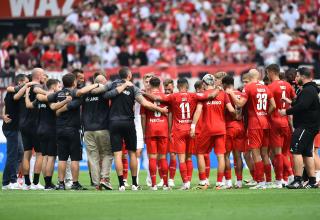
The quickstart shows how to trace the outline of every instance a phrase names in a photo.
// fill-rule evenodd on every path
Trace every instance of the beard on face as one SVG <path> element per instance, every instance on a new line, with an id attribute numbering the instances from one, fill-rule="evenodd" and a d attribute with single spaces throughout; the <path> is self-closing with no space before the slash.
<path id="1" fill-rule="evenodd" d="M 299 86 L 302 86 L 303 84 L 303 82 L 300 78 L 297 83 L 298 83 Z"/>

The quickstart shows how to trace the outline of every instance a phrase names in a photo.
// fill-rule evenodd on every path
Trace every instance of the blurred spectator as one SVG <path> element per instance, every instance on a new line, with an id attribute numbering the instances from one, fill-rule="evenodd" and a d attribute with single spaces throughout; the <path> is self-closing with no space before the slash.
<path id="1" fill-rule="evenodd" d="M 281 17 L 286 24 L 290 29 L 292 29 L 296 28 L 296 25 L 297 21 L 300 17 L 299 11 L 291 4 L 286 8 L 281 15 Z"/>
<path id="2" fill-rule="evenodd" d="M 33 56 L 30 52 L 30 47 L 28 47 L 25 49 L 21 48 L 23 49 L 17 54 L 15 61 L 15 65 L 17 69 L 19 69 L 26 70 L 31 69 L 32 66 L 31 63 Z"/>
<path id="3" fill-rule="evenodd" d="M 9 56 L 6 45 L 3 43 L 1 44 L 0 55 L 0 68 L 4 68 L 5 66 L 5 62 L 9 60 Z"/>
<path id="4" fill-rule="evenodd" d="M 137 1 L 95 0 L 81 1 L 65 19 L 64 23 L 45 27 L 42 31 L 35 29 L 31 30 L 26 36 L 9 34 L 1 41 L 5 46 L 1 48 L 0 65 L 4 67 L 4 62 L 8 59 L 11 67 L 28 69 L 32 66 L 36 66 L 50 44 L 54 43 L 62 58 L 63 68 L 78 67 L 82 66 L 92 68 L 108 68 L 120 66 L 167 65 L 182 65 L 186 64 L 203 65 L 236 62 L 242 63 L 255 62 L 261 65 L 272 62 L 294 67 L 303 64 L 313 65 L 318 72 L 315 63 L 316 54 L 312 50 L 316 50 L 320 43 L 320 30 L 318 13 L 313 1 L 295 0 L 227 0 L 221 1 L 197 0 L 171 1 L 161 0 L 153 1 L 141 0 Z"/>
<path id="5" fill-rule="evenodd" d="M 66 35 L 65 42 L 67 46 L 66 45 L 67 56 L 68 62 L 72 62 L 77 51 L 78 41 L 79 43 L 79 37 L 77 33 L 75 33 L 75 30 L 72 26 L 69 30 L 68 34 Z"/>
<path id="6" fill-rule="evenodd" d="M 49 47 L 49 49 L 42 55 L 41 60 L 42 66 L 50 70 L 56 69 L 60 69 L 62 65 L 62 57 L 61 53 L 56 50 L 54 44 L 50 44 Z"/>

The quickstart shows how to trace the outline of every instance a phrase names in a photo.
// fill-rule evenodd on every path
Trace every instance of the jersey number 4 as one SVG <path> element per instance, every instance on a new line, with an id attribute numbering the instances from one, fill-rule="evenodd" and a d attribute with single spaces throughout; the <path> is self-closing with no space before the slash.
<path id="1" fill-rule="evenodd" d="M 258 100 L 257 106 L 257 110 L 265 110 L 266 112 L 267 108 L 267 94 L 265 93 L 258 93 L 256 97 L 257 97 L 257 102 Z"/>
<path id="2" fill-rule="evenodd" d="M 190 104 L 188 103 L 181 103 L 180 106 L 182 115 L 182 119 L 189 119 L 191 118 L 190 111 Z"/>

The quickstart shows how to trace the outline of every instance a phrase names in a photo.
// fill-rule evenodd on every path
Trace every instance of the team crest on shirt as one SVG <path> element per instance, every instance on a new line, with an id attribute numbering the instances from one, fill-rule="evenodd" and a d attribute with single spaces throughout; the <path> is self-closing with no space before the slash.
<path id="1" fill-rule="evenodd" d="M 130 91 L 126 90 L 124 90 L 123 93 L 127 95 L 130 95 L 131 94 Z"/>

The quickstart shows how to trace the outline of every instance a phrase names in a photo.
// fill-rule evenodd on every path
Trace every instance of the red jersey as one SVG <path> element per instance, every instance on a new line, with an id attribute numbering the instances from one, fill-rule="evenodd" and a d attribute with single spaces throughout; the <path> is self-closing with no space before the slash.
<path id="1" fill-rule="evenodd" d="M 142 106 L 141 105 L 140 114 L 145 114 L 146 116 L 145 135 L 146 138 L 155 137 L 168 137 L 168 117 L 159 112 L 156 112 L 146 109 Z M 157 95 L 161 97 L 165 95 L 162 93 L 158 90 L 159 91 L 153 91 L 152 94 Z M 166 105 L 162 103 L 158 102 L 155 102 L 156 105 L 160 107 L 165 107 Z"/>
<path id="2" fill-rule="evenodd" d="M 226 134 L 225 109 L 226 104 L 230 103 L 230 102 L 229 98 L 225 92 L 221 91 L 220 91 L 216 97 L 212 100 L 205 101 L 201 104 L 203 104 L 202 113 L 203 114 L 202 119 L 202 132 L 200 133 L 204 133 L 207 135 L 221 135 Z M 208 94 L 212 93 L 213 90 L 208 90 L 204 92 L 204 95 L 208 95 Z"/>
<path id="3" fill-rule="evenodd" d="M 246 85 L 243 91 L 244 93 L 244 97 L 247 101 L 248 119 L 248 129 L 269 129 L 268 117 L 268 113 L 269 101 L 272 97 L 272 95 L 268 87 L 258 82 L 254 83 L 250 83 Z"/>
<path id="4" fill-rule="evenodd" d="M 244 124 L 243 119 L 239 120 L 235 119 L 235 117 L 228 111 L 226 111 L 226 127 L 229 128 L 243 128 L 244 126 Z M 238 112 L 241 112 L 241 116 L 242 114 L 242 108 L 240 108 L 236 107 L 233 101 L 230 96 L 231 95 L 228 95 L 230 102 L 235 109 L 237 109 Z M 239 99 L 245 95 L 239 91 L 234 89 L 233 91 L 238 99 Z"/>
<path id="5" fill-rule="evenodd" d="M 274 98 L 276 104 L 276 108 L 274 112 L 272 113 L 270 118 L 270 122 L 273 127 L 288 127 L 289 125 L 288 116 L 283 117 L 279 114 L 278 110 L 281 109 L 288 109 L 289 105 L 285 102 L 280 99 L 284 98 L 288 98 L 292 100 L 296 95 L 294 90 L 291 85 L 287 82 L 281 80 L 277 80 L 268 85 L 268 87 Z"/>
<path id="6" fill-rule="evenodd" d="M 203 94 L 199 94 L 186 92 L 181 92 L 177 93 L 173 93 L 163 97 L 163 101 L 168 102 L 168 103 L 171 107 L 173 118 L 172 132 L 181 131 L 190 131 L 193 115 L 195 111 L 198 101 L 203 100 L 204 100 L 204 98 Z"/>

